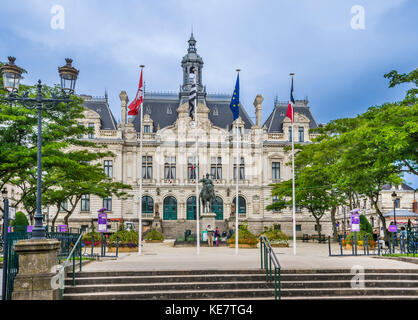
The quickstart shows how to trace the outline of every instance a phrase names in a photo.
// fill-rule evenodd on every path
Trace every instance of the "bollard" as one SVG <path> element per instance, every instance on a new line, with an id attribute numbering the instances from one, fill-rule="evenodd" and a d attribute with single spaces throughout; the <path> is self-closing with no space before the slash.
<path id="1" fill-rule="evenodd" d="M 366 255 L 366 247 L 365 240 L 365 236 L 363 236 L 363 243 L 364 255 Z"/>
<path id="2" fill-rule="evenodd" d="M 352 251 L 352 255 L 354 255 L 354 248 L 353 237 L 351 237 Z"/>
<path id="3" fill-rule="evenodd" d="M 117 236 L 116 251 L 116 257 L 118 257 L 118 251 L 119 241 L 119 237 Z"/>
<path id="4" fill-rule="evenodd" d="M 91 250 L 91 255 L 93 258 L 94 254 L 94 235 L 92 235 Z"/>
<path id="5" fill-rule="evenodd" d="M 355 232 L 355 255 L 357 255 L 357 232 Z"/>
<path id="6" fill-rule="evenodd" d="M 369 243 L 368 236 L 366 236 L 367 248 L 367 255 L 369 255 Z"/>
<path id="7" fill-rule="evenodd" d="M 331 251 L 330 236 L 328 236 L 328 242 L 329 252 L 329 256 L 333 255 L 332 254 Z"/>
<path id="8" fill-rule="evenodd" d="M 342 257 L 343 254 L 342 239 L 342 236 L 339 241 L 340 243 L 340 251 Z"/>

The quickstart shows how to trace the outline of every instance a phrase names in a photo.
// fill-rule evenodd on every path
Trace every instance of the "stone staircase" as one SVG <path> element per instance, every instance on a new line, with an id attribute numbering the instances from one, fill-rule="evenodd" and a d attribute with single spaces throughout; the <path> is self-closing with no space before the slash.
<path id="1" fill-rule="evenodd" d="M 84 272 L 76 273 L 76 286 L 72 286 L 72 277 L 70 273 L 65 281 L 64 300 L 119 300 L 166 299 L 170 300 L 179 299 L 220 299 L 224 300 L 235 299 L 243 300 L 250 299 L 274 299 L 274 282 L 266 282 L 266 276 L 264 270 L 252 269 L 244 270 L 198 270 L 186 271 L 182 270 L 164 271 L 126 271 Z M 281 277 L 282 299 L 412 299 L 418 299 L 418 269 L 394 269 L 364 270 L 364 289 L 352 288 L 353 274 L 348 270 L 333 269 L 327 270 L 296 270 L 282 270 Z"/>

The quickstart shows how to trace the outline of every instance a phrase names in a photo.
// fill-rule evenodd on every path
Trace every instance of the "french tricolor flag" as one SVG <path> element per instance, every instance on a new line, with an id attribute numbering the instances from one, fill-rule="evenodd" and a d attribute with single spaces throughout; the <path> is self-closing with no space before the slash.
<path id="1" fill-rule="evenodd" d="M 294 107 L 295 101 L 293 95 L 293 76 L 292 78 L 291 87 L 290 98 L 287 111 L 286 117 L 290 118 L 292 123 L 294 122 Z"/>

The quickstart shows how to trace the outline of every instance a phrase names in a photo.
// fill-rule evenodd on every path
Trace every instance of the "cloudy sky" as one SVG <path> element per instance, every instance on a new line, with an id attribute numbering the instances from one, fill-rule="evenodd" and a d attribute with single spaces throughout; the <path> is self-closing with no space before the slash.
<path id="1" fill-rule="evenodd" d="M 272 111 L 275 94 L 281 101 L 287 101 L 289 94 L 289 72 L 295 72 L 295 99 L 308 97 L 313 114 L 320 124 L 341 117 L 351 117 L 363 112 L 370 106 L 401 99 L 407 86 L 389 89 L 383 75 L 393 69 L 406 73 L 417 67 L 418 45 L 418 0 L 250 0 L 134 0 L 117 1 L 113 0 L 2 0 L 0 15 L 0 59 L 4 62 L 9 54 L 17 58 L 16 63 L 28 71 L 23 83 L 32 84 L 39 79 L 50 85 L 58 82 L 57 67 L 64 64 L 64 58 L 71 57 L 74 65 L 80 70 L 77 92 L 101 97 L 107 88 L 111 107 L 116 119 L 120 119 L 120 101 L 118 95 L 124 89 L 132 99 L 135 95 L 139 78 L 139 64 L 146 64 L 144 77 L 147 91 L 177 91 L 182 80 L 181 58 L 185 55 L 192 25 L 197 43 L 198 52 L 204 60 L 203 81 L 209 92 L 232 93 L 235 82 L 235 68 L 241 68 L 241 101 L 250 115 L 254 116 L 253 101 L 258 92 L 264 96 L 263 123 Z M 353 28 L 352 22 L 359 23 L 357 10 L 352 12 L 353 5 L 364 8 L 364 29 Z M 418 179 L 409 176 L 404 178 L 417 189 Z M 56 6 L 63 10 L 63 20 L 57 17 Z"/>

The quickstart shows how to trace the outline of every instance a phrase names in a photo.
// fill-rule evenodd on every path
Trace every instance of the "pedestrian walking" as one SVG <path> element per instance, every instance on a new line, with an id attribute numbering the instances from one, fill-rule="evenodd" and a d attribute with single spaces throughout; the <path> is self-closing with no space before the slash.
<path id="1" fill-rule="evenodd" d="M 208 239 L 208 246 L 213 246 L 213 234 L 214 230 L 212 229 L 210 225 L 208 225 L 206 231 L 207 231 Z"/>
<path id="2" fill-rule="evenodd" d="M 216 243 L 216 246 L 219 246 L 219 242 L 220 232 L 218 228 L 217 226 L 214 232 L 214 235 Z"/>

